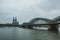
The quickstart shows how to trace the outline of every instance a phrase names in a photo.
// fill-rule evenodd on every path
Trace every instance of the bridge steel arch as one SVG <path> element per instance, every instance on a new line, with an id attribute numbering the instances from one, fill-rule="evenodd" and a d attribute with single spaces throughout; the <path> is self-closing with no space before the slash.
<path id="1" fill-rule="evenodd" d="M 32 19 L 29 23 L 30 24 L 48 24 L 52 21 L 50 19 L 44 18 L 36 18 Z"/>
<path id="2" fill-rule="evenodd" d="M 30 21 L 29 22 L 28 24 L 50 24 L 51 20 L 46 18 L 35 18 Z M 43 27 L 41 26 L 47 27 L 49 25 L 35 25 L 35 27 Z M 32 28 L 34 26 L 29 26 L 29 29 L 31 27 Z"/>

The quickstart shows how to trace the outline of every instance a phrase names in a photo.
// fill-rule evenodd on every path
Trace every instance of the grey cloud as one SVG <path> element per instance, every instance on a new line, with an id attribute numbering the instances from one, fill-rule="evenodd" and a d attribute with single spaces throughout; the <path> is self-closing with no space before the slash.
<path id="1" fill-rule="evenodd" d="M 32 18 L 35 18 L 35 17 L 45 17 L 45 18 L 53 18 L 60 15 L 60 12 L 59 11 L 60 11 L 60 0 L 43 0 L 40 4 L 38 1 L 40 1 L 40 0 L 38 0 L 35 3 L 34 0 L 33 1 L 32 0 L 30 0 L 30 2 L 29 3 L 27 2 L 27 4 L 25 5 L 24 3 L 26 3 L 26 2 L 23 3 L 23 1 L 21 2 L 21 4 L 17 3 L 16 0 L 15 0 L 15 2 L 13 2 L 14 0 L 12 1 L 12 0 L 10 0 L 10 2 L 6 0 L 5 4 L 2 5 L 2 6 L 0 7 L 0 21 L 4 23 L 5 20 L 6 22 L 12 22 L 12 18 L 13 16 L 17 16 L 18 17 L 18 20 L 21 23 L 30 21 Z M 28 1 L 26 0 L 26 1 Z M 32 2 L 30 3 L 30 2 Z M 14 4 L 14 3 L 16 3 Z M 11 5 L 11 4 L 13 4 Z M 12 1 L 12 2 L 11 1 Z M 7 2 L 7 3 L 6 3 Z M 9 2 L 9 3 L 8 2 Z M 1 3 L 0 3 L 1 4 Z M 8 3 L 8 4 L 7 4 Z M 16 4 L 16 5 L 15 5 Z"/>

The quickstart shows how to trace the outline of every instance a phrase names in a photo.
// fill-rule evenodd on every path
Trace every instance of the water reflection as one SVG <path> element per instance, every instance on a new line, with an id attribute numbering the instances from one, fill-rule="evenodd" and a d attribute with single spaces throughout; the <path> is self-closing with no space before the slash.
<path id="1" fill-rule="evenodd" d="M 27 29 L 19 28 L 13 27 L 15 28 L 10 27 L 12 28 L 0 28 L 0 40 L 60 40 L 60 32 L 56 33 L 58 32 L 50 32 L 46 30 L 35 30 Z"/>

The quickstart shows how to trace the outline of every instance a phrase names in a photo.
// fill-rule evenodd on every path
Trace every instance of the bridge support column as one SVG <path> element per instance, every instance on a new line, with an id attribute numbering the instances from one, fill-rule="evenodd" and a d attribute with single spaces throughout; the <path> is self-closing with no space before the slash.
<path id="1" fill-rule="evenodd" d="M 58 31 L 58 25 L 56 24 L 50 24 L 48 28 L 48 31 Z"/>

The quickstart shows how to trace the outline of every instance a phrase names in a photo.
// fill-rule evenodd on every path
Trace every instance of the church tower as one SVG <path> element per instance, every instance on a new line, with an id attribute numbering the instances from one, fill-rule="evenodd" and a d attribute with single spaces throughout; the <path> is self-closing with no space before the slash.
<path id="1" fill-rule="evenodd" d="M 12 24 L 17 25 L 19 24 L 17 20 L 17 17 L 13 17 L 13 19 Z"/>

